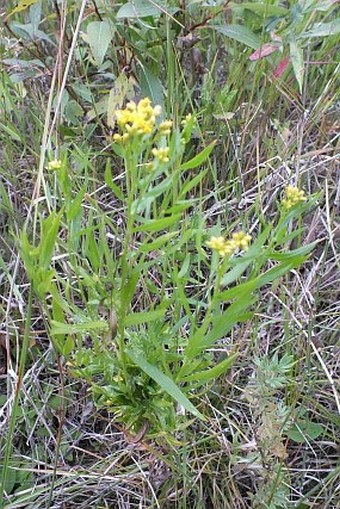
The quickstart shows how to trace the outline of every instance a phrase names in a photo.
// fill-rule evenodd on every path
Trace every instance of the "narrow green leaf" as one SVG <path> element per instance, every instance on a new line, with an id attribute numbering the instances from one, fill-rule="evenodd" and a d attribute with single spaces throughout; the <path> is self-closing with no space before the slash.
<path id="1" fill-rule="evenodd" d="M 179 197 L 179 200 L 181 197 L 185 197 L 188 192 L 192 189 L 196 187 L 203 179 L 209 170 L 207 169 L 203 171 L 202 171 L 197 175 L 193 178 L 189 177 L 182 187 Z"/>
<path id="2" fill-rule="evenodd" d="M 76 217 L 77 216 L 82 215 L 81 203 L 85 194 L 85 188 L 84 188 L 80 190 L 76 196 L 72 201 L 70 206 L 67 212 L 67 215 L 68 221 L 73 221 Z"/>
<path id="3" fill-rule="evenodd" d="M 137 267 L 133 268 L 130 273 L 128 279 L 122 283 L 121 292 L 121 305 L 123 309 L 126 309 L 131 302 L 132 299 L 135 292 L 136 287 L 139 278 L 141 269 L 138 265 Z"/>
<path id="4" fill-rule="evenodd" d="M 210 25 L 210 27 L 216 30 L 226 36 L 246 45 L 247 46 L 256 50 L 261 46 L 262 42 L 250 29 L 244 26 L 236 24 L 230 24 L 228 25 Z"/>
<path id="5" fill-rule="evenodd" d="M 151 251 L 157 250 L 164 246 L 166 243 L 174 237 L 178 236 L 179 232 L 175 231 L 176 232 L 169 232 L 162 235 L 155 239 L 154 241 L 150 242 L 145 242 L 141 245 L 139 247 L 139 251 L 144 252 L 142 253 L 147 253 Z"/>
<path id="6" fill-rule="evenodd" d="M 209 156 L 215 146 L 216 142 L 215 140 L 198 154 L 190 160 L 188 162 L 184 163 L 180 166 L 180 170 L 184 171 L 187 170 L 195 168 L 201 165 Z"/>
<path id="7" fill-rule="evenodd" d="M 315 247 L 318 243 L 317 241 L 314 242 L 309 244 L 305 246 L 303 246 L 294 250 L 288 251 L 287 253 L 271 252 L 268 253 L 268 257 L 275 260 L 282 261 L 290 261 L 294 263 L 294 259 L 297 257 L 298 258 L 304 257 L 310 253 Z"/>
<path id="8" fill-rule="evenodd" d="M 286 261 L 270 269 L 263 274 L 251 280 L 239 285 L 235 287 L 222 292 L 218 295 L 218 299 L 222 301 L 226 301 L 231 300 L 237 298 L 240 292 L 248 292 L 250 294 L 255 290 L 260 288 L 265 285 L 278 279 L 284 275 L 292 269 L 300 265 L 307 258 L 295 256 L 295 258 L 290 258 Z"/>
<path id="9" fill-rule="evenodd" d="M 64 357 L 68 357 L 69 355 L 75 347 L 75 343 L 73 338 L 69 335 L 63 345 L 62 350 L 62 354 Z"/>
<path id="10" fill-rule="evenodd" d="M 107 332 L 109 328 L 108 323 L 103 321 L 91 321 L 84 323 L 74 324 L 70 324 L 62 323 L 52 320 L 51 323 L 51 327 L 50 334 L 53 336 L 63 334 L 73 334 L 91 332 Z"/>
<path id="11" fill-rule="evenodd" d="M 133 352 L 128 350 L 127 354 L 131 360 L 151 378 L 168 394 L 179 404 L 194 415 L 202 420 L 206 420 L 204 416 L 200 413 L 181 390 L 170 377 L 161 372 L 157 367 L 150 364 L 139 354 L 137 355 Z"/>
<path id="12" fill-rule="evenodd" d="M 166 308 L 160 308 L 162 309 L 158 309 L 151 311 L 146 312 L 134 313 L 130 314 L 125 318 L 124 323 L 125 326 L 137 325 L 142 323 L 146 323 L 157 320 L 164 317 L 165 311 L 166 313 Z"/>
<path id="13" fill-rule="evenodd" d="M 340 33 L 340 17 L 330 22 L 326 23 L 320 23 L 313 25 L 311 29 L 299 35 L 299 39 L 300 38 L 321 37 L 335 35 Z"/>
<path id="14" fill-rule="evenodd" d="M 61 218 L 63 211 L 61 210 L 58 215 L 53 211 L 48 218 L 42 222 L 41 227 L 41 238 L 39 254 L 39 268 L 46 270 L 49 268 L 53 254 L 54 254 L 56 239 L 58 234 L 59 226 Z"/>
<path id="15" fill-rule="evenodd" d="M 232 367 L 238 357 L 238 353 L 230 355 L 225 359 L 212 368 L 207 370 L 202 371 L 193 373 L 183 378 L 183 382 L 196 381 L 203 382 L 201 383 L 206 383 L 212 380 L 216 380 L 220 376 Z"/>
<path id="16" fill-rule="evenodd" d="M 180 221 L 181 217 L 181 214 L 177 214 L 169 217 L 162 218 L 160 219 L 147 221 L 143 224 L 134 228 L 133 232 L 154 232 L 166 229 L 167 228 Z"/>
<path id="17" fill-rule="evenodd" d="M 251 314 L 246 312 L 255 301 L 246 287 L 243 291 L 241 296 L 239 294 L 237 301 L 231 304 L 226 311 L 214 317 L 212 320 L 210 332 L 206 333 L 206 326 L 202 327 L 189 339 L 188 344 L 185 350 L 185 357 L 190 360 L 200 353 L 214 344 L 218 340 L 227 334 L 231 330 L 233 326 L 242 321 L 244 321 L 250 318 Z"/>

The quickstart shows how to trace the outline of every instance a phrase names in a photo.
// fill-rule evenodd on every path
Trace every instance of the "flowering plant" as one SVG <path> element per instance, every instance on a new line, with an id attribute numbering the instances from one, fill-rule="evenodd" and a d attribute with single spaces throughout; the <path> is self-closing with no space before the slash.
<path id="1" fill-rule="evenodd" d="M 69 374 L 88 381 L 97 406 L 106 408 L 132 433 L 141 433 L 159 437 L 178 427 L 187 414 L 206 419 L 198 398 L 202 390 L 228 371 L 241 353 L 241 343 L 231 331 L 251 319 L 259 288 L 276 280 L 304 261 L 313 246 L 288 251 L 286 244 L 295 238 L 289 228 L 291 220 L 310 206 L 301 191 L 288 187 L 277 223 L 268 225 L 252 235 L 242 230 L 222 235 L 219 226 L 208 227 L 203 215 L 190 214 L 197 197 L 194 190 L 201 186 L 208 169 L 197 171 L 206 161 L 213 148 L 213 143 L 190 159 L 183 162 L 191 135 L 196 126 L 194 116 L 188 115 L 179 128 L 170 120 L 160 120 L 162 108 L 152 105 L 149 99 L 143 99 L 138 103 L 131 102 L 115 113 L 119 132 L 113 134 L 112 152 L 124 161 L 124 171 L 116 176 L 112 176 L 111 155 L 106 158 L 105 182 L 121 211 L 120 219 L 116 221 L 98 209 L 93 215 L 91 196 L 82 189 L 75 195 L 66 158 L 48 163 L 48 169 L 54 170 L 59 194 L 56 206 L 60 211 L 41 221 L 40 245 L 31 246 L 26 236 L 22 237 L 23 258 L 36 293 L 44 302 L 54 348 L 67 360 Z M 64 252 L 54 259 L 53 252 L 63 222 Z M 193 284 L 199 288 L 200 299 L 191 297 Z M 66 270 L 73 282 L 70 286 L 62 276 Z M 60 266 L 59 260 L 67 257 L 67 267 Z M 124 180 L 119 187 L 116 183 L 117 179 Z"/>

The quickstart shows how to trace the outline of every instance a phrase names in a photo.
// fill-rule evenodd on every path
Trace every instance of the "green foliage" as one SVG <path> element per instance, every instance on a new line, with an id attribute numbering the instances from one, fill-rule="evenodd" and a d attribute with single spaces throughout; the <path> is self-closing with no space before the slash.
<path id="1" fill-rule="evenodd" d="M 243 2 L 144 2 L 87 1 L 84 17 L 79 15 L 83 2 L 11 2 L 5 3 L 7 16 L 0 47 L 2 65 L 0 93 L 1 162 L 0 177 L 0 315 L 3 326 L 0 335 L 1 388 L 4 392 L 0 451 L 3 485 L 7 507 L 49 507 L 62 502 L 115 507 L 124 501 L 114 499 L 127 478 L 131 506 L 232 507 L 236 500 L 246 506 L 278 508 L 297 505 L 332 503 L 337 470 L 332 470 L 334 433 L 336 426 L 330 381 L 335 375 L 331 358 L 336 335 L 334 308 L 327 303 L 337 293 L 332 281 L 324 281 L 323 267 L 332 280 L 336 217 L 332 170 L 336 75 L 337 1 Z M 174 119 L 174 128 L 169 138 L 143 140 L 130 151 L 111 140 L 119 129 L 116 113 L 129 101 L 148 96 L 163 108 L 159 120 Z M 291 178 L 293 171 L 311 193 L 325 185 L 325 193 L 284 211 L 272 195 Z M 229 237 L 242 226 L 253 234 L 248 250 L 222 258 L 205 244 L 211 236 Z M 108 448 L 101 430 L 110 422 L 128 435 L 135 434 L 134 455 L 126 455 L 124 438 Z M 151 148 L 169 148 L 169 161 L 150 169 Z M 47 151 L 49 159 L 61 158 L 62 166 L 54 171 L 41 168 Z M 304 471 L 311 458 L 329 469 L 317 468 L 309 482 Z M 33 308 L 27 304 L 28 280 L 34 292 Z M 106 473 L 113 460 L 119 483 Z M 94 502 L 83 499 L 100 486 Z M 88 490 L 82 490 L 85 462 Z M 189 112 L 197 112 L 181 126 L 181 120 Z M 25 338 L 22 342 L 22 320 L 27 320 Z M 304 219 L 312 204 L 317 214 Z M 303 245 L 305 235 L 319 241 Z M 318 358 L 311 349 L 317 336 Z M 43 470 L 53 460 L 55 469 Z M 7 388 L 4 374 L 9 366 Z M 92 407 L 91 395 L 99 411 Z"/>

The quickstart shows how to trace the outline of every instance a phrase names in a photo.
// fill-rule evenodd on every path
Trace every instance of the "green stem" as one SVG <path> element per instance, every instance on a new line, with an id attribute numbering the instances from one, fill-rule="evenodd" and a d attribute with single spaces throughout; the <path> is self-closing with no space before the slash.
<path id="1" fill-rule="evenodd" d="M 118 340 L 119 353 L 126 382 L 128 384 L 127 362 L 127 358 L 125 350 L 125 320 L 128 305 L 123 298 L 123 290 L 126 284 L 130 266 L 129 261 L 129 253 L 131 241 L 133 234 L 134 215 L 132 209 L 135 194 L 136 180 L 136 163 L 135 158 L 131 153 L 130 149 L 128 149 L 125 160 L 127 199 L 127 212 L 127 221 L 121 261 L 121 286 L 120 290 L 121 296 L 121 301 L 120 314 L 118 324 Z"/>

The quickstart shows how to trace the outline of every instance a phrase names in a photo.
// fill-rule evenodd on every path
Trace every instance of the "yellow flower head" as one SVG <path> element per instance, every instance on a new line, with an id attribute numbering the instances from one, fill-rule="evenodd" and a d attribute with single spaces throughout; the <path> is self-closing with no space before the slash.
<path id="1" fill-rule="evenodd" d="M 164 163 L 168 162 L 169 160 L 169 156 L 168 158 L 169 152 L 169 147 L 164 147 L 157 149 L 158 148 L 153 148 L 152 151 L 152 153 L 156 159 L 158 159 L 159 162 Z"/>
<path id="2" fill-rule="evenodd" d="M 288 185 L 285 190 L 285 197 L 282 201 L 282 204 L 284 208 L 288 210 L 298 203 L 305 201 L 307 199 L 303 190 L 301 190 L 296 187 L 289 185 Z"/>
<path id="3" fill-rule="evenodd" d="M 56 171 L 62 168 L 62 162 L 59 160 L 53 160 L 49 162 L 46 167 L 48 170 L 52 170 Z"/>
<path id="4" fill-rule="evenodd" d="M 161 107 L 159 106 L 152 107 L 151 102 L 149 98 L 144 98 L 137 104 L 132 101 L 127 104 L 125 109 L 119 110 L 116 111 L 116 115 L 117 123 L 123 132 L 123 138 L 126 133 L 125 141 L 126 140 L 131 137 L 140 135 L 151 134 L 155 127 L 156 117 L 160 115 L 161 111 Z M 114 138 L 116 142 L 121 142 L 122 140 L 116 136 Z"/>
<path id="5" fill-rule="evenodd" d="M 222 236 L 218 237 L 212 236 L 209 241 L 206 242 L 206 245 L 213 250 L 217 251 L 222 257 L 225 246 L 225 240 Z"/>

